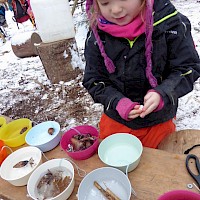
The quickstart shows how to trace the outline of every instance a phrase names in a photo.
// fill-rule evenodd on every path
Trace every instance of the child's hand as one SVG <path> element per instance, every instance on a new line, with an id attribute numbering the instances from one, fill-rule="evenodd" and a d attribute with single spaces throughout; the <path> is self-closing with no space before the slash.
<path id="1" fill-rule="evenodd" d="M 149 114 L 157 108 L 159 104 L 161 99 L 160 95 L 156 92 L 149 92 L 145 95 L 144 100 L 144 107 L 142 109 L 142 113 L 141 111 L 140 117 L 143 118 L 147 115 Z"/>
<path id="2" fill-rule="evenodd" d="M 140 105 L 136 105 L 133 110 L 131 110 L 128 116 L 129 119 L 134 119 L 138 117 L 139 117 L 142 112 L 142 109 L 140 109 Z"/>

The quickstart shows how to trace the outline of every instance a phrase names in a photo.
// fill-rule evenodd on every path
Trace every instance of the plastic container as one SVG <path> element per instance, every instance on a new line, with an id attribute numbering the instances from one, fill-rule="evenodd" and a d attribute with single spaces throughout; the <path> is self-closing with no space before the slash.
<path id="1" fill-rule="evenodd" d="M 78 195 L 78 200 L 99 200 L 108 199 L 103 197 L 102 193 L 94 186 L 94 181 L 96 181 L 101 187 L 105 189 L 107 186 L 119 199 L 126 200 L 130 200 L 131 196 L 131 184 L 128 178 L 124 173 L 117 169 L 110 167 L 104 167 L 93 170 L 84 177 L 79 186 L 77 197 Z"/>
<path id="2" fill-rule="evenodd" d="M 33 172 L 42 162 L 42 152 L 38 148 L 28 146 L 30 147 L 24 147 L 17 150 L 10 154 L 4 161 L 1 166 L 1 178 L 13 185 L 16 186 L 22 186 L 26 185 L 30 176 Z M 30 161 L 23 167 L 18 167 L 20 168 L 13 167 L 18 163 L 22 161 Z"/>
<path id="3" fill-rule="evenodd" d="M 25 137 L 27 133 L 32 127 L 32 121 L 27 118 L 22 118 L 12 121 L 4 126 L 2 127 L 4 128 L 0 129 L 0 140 L 3 140 L 4 144 L 10 147 L 17 147 L 22 145 L 25 144 Z"/>
<path id="4" fill-rule="evenodd" d="M 40 196 L 37 191 L 37 186 L 39 182 L 44 175 L 50 171 L 52 172 L 56 170 L 61 172 L 61 171 L 65 173 L 68 177 L 69 175 L 71 179 L 71 181 L 67 187 L 65 188 L 63 192 L 62 192 L 58 195 L 54 197 L 45 198 L 45 199 L 58 200 L 64 200 L 68 199 L 72 192 L 73 192 L 75 184 L 74 169 L 73 165 L 68 161 L 64 159 L 51 159 L 53 160 L 49 160 L 38 167 L 31 175 L 28 181 L 27 188 L 28 193 L 29 197 L 34 200 L 43 199 L 38 197 L 40 197 Z"/>
<path id="5" fill-rule="evenodd" d="M 47 121 L 39 124 L 38 124 L 31 129 L 30 130 L 27 134 L 25 138 L 26 143 L 31 146 L 34 146 L 38 148 L 43 152 L 46 152 L 51 150 L 56 147 L 59 143 L 61 138 L 60 129 L 60 124 L 54 121 Z M 50 135 L 48 132 L 48 131 L 51 127 L 51 130 L 53 127 L 53 131 Z"/>
<path id="6" fill-rule="evenodd" d="M 5 148 L 4 149 L 5 145 L 4 147 L 4 143 L 1 139 L 0 142 L 0 167 L 3 161 L 4 161 L 7 156 L 7 152 Z"/>
<path id="7" fill-rule="evenodd" d="M 6 123 L 6 119 L 5 118 L 1 116 L 0 119 L 0 131 Z"/>
<path id="8" fill-rule="evenodd" d="M 58 1 L 52 0 L 31 0 L 30 4 L 31 4 L 32 9 L 35 19 L 37 29 L 41 38 L 44 43 L 48 43 L 66 39 L 69 39 L 75 37 L 75 32 L 72 15 L 70 9 L 69 3 L 68 0 L 56 0 Z"/>
<path id="9" fill-rule="evenodd" d="M 72 128 L 64 133 L 61 139 L 60 144 L 61 148 L 72 158 L 76 160 L 84 160 L 89 158 L 96 153 L 99 145 L 98 136 L 99 135 L 98 131 L 95 127 L 88 125 L 80 125 L 82 126 L 77 126 Z M 71 138 L 75 135 L 79 133 L 82 134 L 86 134 L 90 133 L 91 135 L 96 137 L 97 138 L 91 146 L 84 150 L 77 151 L 73 152 L 69 152 L 67 151 L 69 143 L 70 145 L 71 143 Z"/>
<path id="10" fill-rule="evenodd" d="M 126 172 L 130 172 L 135 169 L 138 165 L 143 151 L 143 147 L 141 141 L 136 137 L 130 134 L 126 133 L 118 133 L 111 135 L 104 139 L 100 144 L 98 149 L 98 153 L 100 160 L 106 164 L 106 165 L 117 168 L 121 170 L 126 173 Z"/>
<path id="11" fill-rule="evenodd" d="M 200 198 L 200 194 L 190 191 L 186 190 L 172 190 L 174 191 L 170 191 L 165 193 L 158 198 L 158 200 L 199 200 Z"/>

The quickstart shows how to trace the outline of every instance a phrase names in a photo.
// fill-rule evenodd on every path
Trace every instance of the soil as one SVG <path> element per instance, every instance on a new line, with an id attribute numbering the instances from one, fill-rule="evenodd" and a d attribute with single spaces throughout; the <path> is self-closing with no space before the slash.
<path id="1" fill-rule="evenodd" d="M 9 117 L 13 119 L 25 118 L 29 118 L 33 123 L 35 125 L 42 122 L 50 120 L 57 121 L 60 125 L 62 131 L 66 130 L 69 126 L 73 126 L 85 124 L 89 124 L 98 127 L 97 121 L 98 122 L 102 112 L 102 107 L 99 105 L 95 105 L 91 97 L 82 85 L 81 82 L 82 82 L 83 72 L 79 70 L 75 70 L 71 80 L 68 85 L 64 84 L 60 84 L 44 85 L 38 83 L 39 86 L 37 91 L 27 93 L 25 92 L 19 92 L 15 95 L 25 96 L 25 99 L 15 104 L 9 109 L 1 114 Z"/>

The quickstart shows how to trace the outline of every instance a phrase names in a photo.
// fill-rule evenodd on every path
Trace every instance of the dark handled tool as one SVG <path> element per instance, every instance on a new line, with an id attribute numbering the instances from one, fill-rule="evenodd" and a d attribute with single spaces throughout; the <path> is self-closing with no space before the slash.
<path id="1" fill-rule="evenodd" d="M 189 173 L 196 182 L 197 183 L 199 188 L 200 188 L 200 164 L 199 159 L 196 155 L 192 154 L 188 154 L 190 155 L 187 155 L 186 160 L 186 167 Z M 189 163 L 193 160 L 194 162 L 197 170 L 197 174 L 194 174 L 191 169 L 190 170 Z"/>

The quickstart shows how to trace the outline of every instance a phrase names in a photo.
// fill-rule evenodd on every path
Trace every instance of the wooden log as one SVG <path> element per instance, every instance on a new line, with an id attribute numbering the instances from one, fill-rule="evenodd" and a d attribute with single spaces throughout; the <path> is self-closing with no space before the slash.
<path id="1" fill-rule="evenodd" d="M 37 48 L 37 46 L 41 44 L 42 42 L 42 40 L 39 34 L 35 32 L 33 34 L 32 32 L 31 38 L 31 42 L 32 48 L 35 54 L 38 55 Z"/>
<path id="2" fill-rule="evenodd" d="M 189 130 L 185 130 L 177 131 L 168 136 L 159 144 L 158 149 L 167 151 L 167 152 L 180 154 L 184 154 L 185 151 L 191 148 L 195 145 L 200 144 L 200 130 L 188 129 Z M 195 154 L 200 157 L 200 146 L 198 146 L 196 147 L 190 151 L 188 152 Z"/>
<path id="3" fill-rule="evenodd" d="M 21 44 L 14 45 L 16 44 L 11 44 L 11 45 L 13 52 L 17 57 L 22 58 L 28 57 L 37 56 L 34 52 L 34 51 L 31 44 L 31 39 L 28 39 L 25 43 Z"/>
<path id="4" fill-rule="evenodd" d="M 74 49 L 75 43 L 76 45 L 75 38 L 71 38 L 73 39 L 62 40 L 54 42 L 48 43 L 40 43 L 40 45 L 36 46 L 38 54 L 42 62 L 47 75 L 47 76 L 51 82 L 52 83 L 60 83 L 58 82 L 63 81 L 65 82 L 71 80 L 73 77 L 74 70 L 71 63 L 72 57 L 72 55 L 71 50 Z"/>

